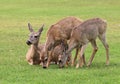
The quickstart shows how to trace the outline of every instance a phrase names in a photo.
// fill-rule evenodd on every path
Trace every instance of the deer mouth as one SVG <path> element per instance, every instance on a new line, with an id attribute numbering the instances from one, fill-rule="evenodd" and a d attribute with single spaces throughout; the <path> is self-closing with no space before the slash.
<path id="1" fill-rule="evenodd" d="M 60 60 L 58 61 L 59 65 L 59 68 L 64 68 L 62 60 Z"/>
<path id="2" fill-rule="evenodd" d="M 27 45 L 31 45 L 32 43 L 29 41 L 26 42 Z"/>

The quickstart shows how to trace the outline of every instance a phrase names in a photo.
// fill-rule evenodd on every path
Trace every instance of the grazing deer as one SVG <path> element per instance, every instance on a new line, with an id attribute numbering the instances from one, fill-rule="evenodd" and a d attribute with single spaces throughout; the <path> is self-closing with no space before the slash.
<path id="1" fill-rule="evenodd" d="M 31 23 L 28 23 L 28 27 L 30 32 L 29 38 L 26 43 L 28 44 L 26 45 L 30 45 L 30 47 L 26 55 L 26 59 L 30 65 L 33 65 L 40 64 L 40 51 L 44 48 L 42 47 L 44 46 L 39 44 L 39 40 L 41 33 L 43 30 L 44 25 L 42 25 L 38 31 L 39 32 L 34 32 L 34 30 L 33 30 L 31 25 L 29 24 Z"/>
<path id="2" fill-rule="evenodd" d="M 89 61 L 87 65 L 88 66 L 90 66 L 95 55 L 98 49 L 97 45 L 96 44 L 96 38 L 99 37 L 99 38 L 103 44 L 106 50 L 106 63 L 108 66 L 109 62 L 109 47 L 106 41 L 106 31 L 107 25 L 106 21 L 103 20 L 99 18 L 95 18 L 87 20 L 82 23 L 77 27 L 75 27 L 71 34 L 71 37 L 68 45 L 69 47 L 67 51 L 66 52 L 66 53 L 70 53 L 72 50 L 78 46 L 80 46 L 81 50 L 80 49 L 80 54 L 77 65 L 76 64 L 76 68 L 82 67 L 83 65 L 83 54 L 85 50 L 87 44 L 90 42 L 93 48 L 93 51 Z M 64 55 L 64 59 L 60 60 L 63 62 L 63 67 L 64 65 L 66 60 L 68 56 L 67 54 L 65 57 Z"/>
<path id="3" fill-rule="evenodd" d="M 65 44 L 65 48 L 67 49 L 67 40 L 71 39 L 70 38 L 72 29 L 80 24 L 82 21 L 77 18 L 73 17 L 67 17 L 59 21 L 55 24 L 51 26 L 47 32 L 47 37 L 44 49 L 44 55 L 42 52 L 41 54 L 45 56 L 46 58 L 47 56 L 47 62 L 46 67 L 48 67 L 50 62 L 51 57 L 51 53 L 54 48 L 62 42 Z M 52 51 L 49 53 L 49 57 L 48 55 L 48 51 Z M 77 48 L 76 50 L 78 50 Z"/>
<path id="4" fill-rule="evenodd" d="M 62 46 L 62 42 L 61 44 L 56 46 L 51 53 L 51 56 L 50 63 L 53 63 L 58 64 L 60 59 L 64 56 L 63 55 L 64 49 L 65 51 L 63 44 Z M 40 59 L 42 67 L 45 68 L 46 68 L 47 61 L 47 57 L 43 56 L 45 55 L 40 55 Z M 69 56 L 68 60 L 67 58 L 66 66 L 70 64 L 71 64 L 71 59 L 72 55 L 71 57 L 72 54 L 70 53 L 68 54 Z M 42 49 L 41 54 L 43 51 Z M 59 66 L 60 68 L 60 63 Z"/>

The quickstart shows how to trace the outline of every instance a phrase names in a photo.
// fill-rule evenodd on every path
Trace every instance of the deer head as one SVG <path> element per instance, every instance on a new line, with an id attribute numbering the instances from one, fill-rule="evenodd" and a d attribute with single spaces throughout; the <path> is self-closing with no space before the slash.
<path id="1" fill-rule="evenodd" d="M 34 44 L 32 45 L 38 44 L 39 39 L 42 31 L 43 31 L 44 23 L 37 32 L 34 32 L 34 31 L 30 23 L 28 23 L 28 27 L 30 32 L 29 38 L 26 43 L 28 44 L 26 45 L 29 45 Z"/>

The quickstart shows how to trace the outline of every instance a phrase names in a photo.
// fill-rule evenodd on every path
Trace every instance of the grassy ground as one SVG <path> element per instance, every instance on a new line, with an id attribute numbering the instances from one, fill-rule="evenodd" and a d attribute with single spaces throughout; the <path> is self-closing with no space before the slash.
<path id="1" fill-rule="evenodd" d="M 120 0 L 67 0 L 0 0 L 0 84 L 119 84 L 120 82 L 120 49 Z M 33 26 L 36 31 L 40 26 L 40 25 L 44 23 L 45 27 L 40 40 L 41 43 L 45 42 L 46 34 L 47 30 L 51 24 L 53 24 L 62 18 L 63 18 L 67 16 L 75 16 L 84 20 L 95 17 L 100 17 L 107 20 L 108 21 L 107 38 L 110 48 L 110 64 L 109 66 L 105 66 L 105 62 L 106 58 L 105 54 L 105 50 L 100 41 L 98 40 L 97 39 L 99 49 L 92 64 L 90 68 L 86 67 L 75 69 L 75 67 L 67 67 L 69 68 L 60 69 L 55 65 L 51 65 L 48 69 L 44 70 L 39 66 L 32 66 L 28 65 L 25 59 L 25 55 L 27 51 L 28 47 L 25 43 L 28 38 L 29 30 L 28 32 L 27 23 L 30 22 Z M 86 54 L 86 59 L 88 62 L 92 49 L 90 45 L 88 45 L 88 47 L 85 54 Z"/>

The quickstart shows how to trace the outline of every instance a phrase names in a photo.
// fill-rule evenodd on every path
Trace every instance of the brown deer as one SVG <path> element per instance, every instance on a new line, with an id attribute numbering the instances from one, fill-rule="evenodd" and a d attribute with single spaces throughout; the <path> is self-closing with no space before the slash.
<path id="1" fill-rule="evenodd" d="M 46 67 L 48 67 L 50 62 L 51 57 L 51 53 L 52 51 L 55 47 L 56 46 L 60 44 L 62 41 L 65 45 L 66 50 L 67 48 L 67 40 L 71 39 L 70 38 L 72 29 L 80 24 L 82 21 L 77 18 L 73 17 L 67 17 L 59 21 L 55 24 L 51 26 L 47 32 L 47 37 L 44 49 L 44 54 L 42 53 L 40 53 L 46 57 L 48 57 L 47 59 L 47 62 Z M 51 51 L 49 55 L 49 57 L 48 55 L 48 51 Z"/>
<path id="2" fill-rule="evenodd" d="M 96 38 L 99 37 L 99 38 L 103 44 L 106 50 L 106 63 L 108 66 L 109 62 L 109 47 L 106 41 L 106 31 L 107 25 L 106 21 L 103 20 L 99 18 L 92 18 L 94 19 L 90 19 L 85 21 L 78 26 L 74 28 L 71 34 L 71 37 L 68 45 L 69 47 L 67 51 L 66 52 L 66 53 L 70 53 L 73 49 L 79 46 L 80 46 L 81 50 L 80 49 L 80 54 L 77 65 L 76 64 L 76 68 L 82 67 L 83 65 L 83 54 L 85 50 L 87 44 L 90 42 L 93 48 L 93 51 L 89 61 L 87 65 L 88 66 L 90 66 L 95 55 L 98 49 L 97 45 L 96 44 Z M 61 60 L 63 65 L 62 65 L 63 67 L 65 63 L 68 56 L 67 54 L 66 56 L 63 56 L 65 57 Z"/>
<path id="3" fill-rule="evenodd" d="M 26 59 L 30 65 L 35 65 L 40 64 L 40 53 L 44 46 L 42 45 L 44 44 L 39 44 L 39 40 L 41 33 L 43 30 L 44 25 L 42 25 L 38 31 L 39 32 L 34 32 L 34 30 L 33 30 L 31 25 L 29 24 L 31 23 L 28 23 L 28 27 L 30 32 L 29 38 L 26 43 L 28 43 L 26 44 L 30 46 L 30 49 L 29 47 L 28 51 L 26 55 Z"/>
<path id="4" fill-rule="evenodd" d="M 58 64 L 60 59 L 64 56 L 63 55 L 64 49 L 65 51 L 63 44 L 62 46 L 62 42 L 61 44 L 56 46 L 51 53 L 51 56 L 50 63 L 53 63 Z M 43 56 L 45 55 L 40 55 L 40 59 L 42 67 L 45 68 L 46 68 L 47 61 L 47 57 Z M 67 67 L 70 63 L 71 65 L 71 56 L 72 58 L 71 53 L 67 54 L 69 55 L 69 57 L 67 60 L 66 65 Z M 41 54 L 43 51 L 42 49 Z M 59 66 L 60 68 L 60 65 Z"/>
<path id="5" fill-rule="evenodd" d="M 43 30 L 43 26 L 37 31 L 39 32 L 34 32 L 34 31 L 31 25 L 29 24 L 31 23 L 28 23 L 28 27 L 30 31 L 30 33 L 29 38 L 26 43 L 29 45 L 30 45 L 30 49 L 28 51 L 26 55 L 26 58 L 29 64 L 32 65 L 36 65 L 42 63 L 41 65 L 44 66 L 45 62 L 44 60 L 43 62 L 43 58 L 46 59 L 45 57 L 41 57 L 44 55 L 40 56 L 40 53 L 42 53 L 44 48 L 45 44 L 39 44 L 39 40 L 41 33 Z M 63 46 L 61 45 L 57 45 L 59 46 L 56 46 L 52 53 L 51 60 L 51 62 L 55 62 L 57 64 L 59 57 L 60 59 L 63 51 Z M 69 63 L 71 59 L 71 54 L 69 54 L 69 57 L 67 63 Z"/>

